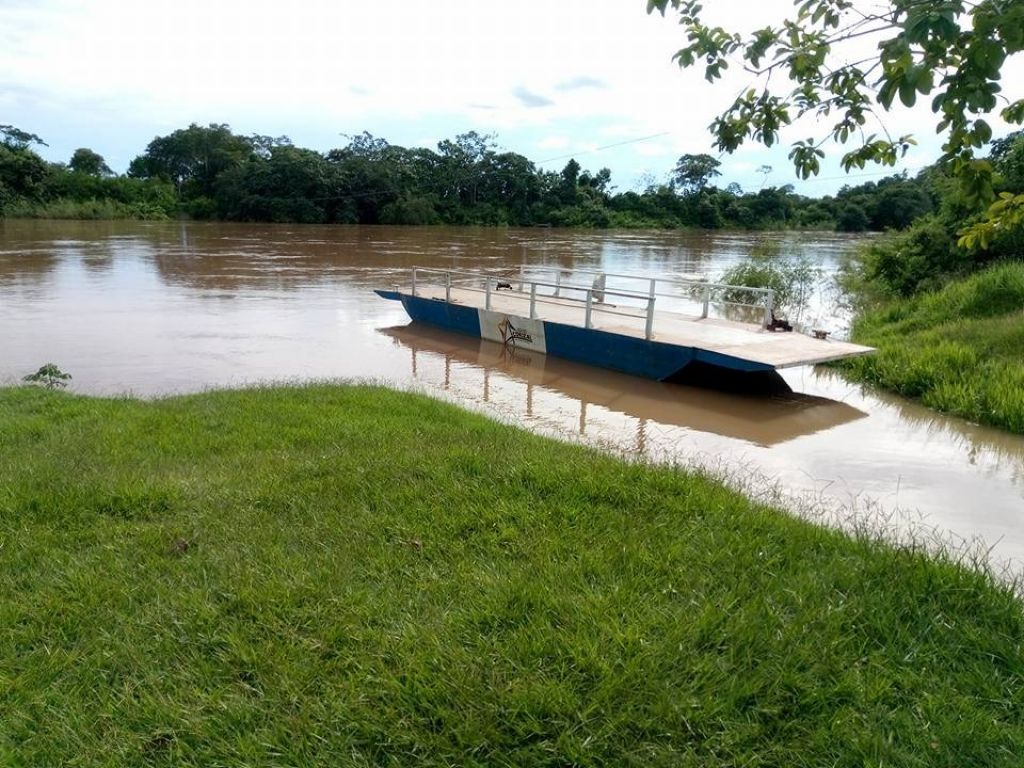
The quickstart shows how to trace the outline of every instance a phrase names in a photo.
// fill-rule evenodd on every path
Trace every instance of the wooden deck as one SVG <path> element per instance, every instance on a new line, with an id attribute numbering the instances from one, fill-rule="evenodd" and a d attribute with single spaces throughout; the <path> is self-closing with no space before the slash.
<path id="1" fill-rule="evenodd" d="M 872 353 L 874 348 L 830 339 L 816 339 L 798 332 L 770 332 L 757 325 L 710 318 L 697 318 L 679 313 L 655 310 L 651 340 L 687 347 L 693 347 L 781 368 L 809 365 Z M 591 328 L 638 338 L 645 337 L 646 309 L 595 303 L 593 307 Z M 579 327 L 585 325 L 585 303 L 580 301 L 549 296 L 537 296 L 536 317 L 541 320 Z M 530 295 L 515 291 L 491 291 L 491 311 L 522 317 L 530 317 Z M 486 297 L 483 291 L 451 287 L 451 302 L 469 307 L 484 308 Z M 415 293 L 421 297 L 445 300 L 446 292 L 443 286 L 422 285 Z"/>

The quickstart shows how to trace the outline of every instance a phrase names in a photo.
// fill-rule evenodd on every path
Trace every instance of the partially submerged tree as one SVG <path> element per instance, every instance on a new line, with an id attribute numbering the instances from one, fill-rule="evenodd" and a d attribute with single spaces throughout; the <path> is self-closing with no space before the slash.
<path id="1" fill-rule="evenodd" d="M 780 129 L 804 114 L 816 115 L 829 127 L 827 135 L 794 142 L 789 156 L 803 179 L 819 173 L 824 144 L 830 139 L 842 144 L 857 144 L 841 158 L 844 169 L 861 168 L 869 162 L 891 165 L 915 143 L 912 136 L 891 137 L 880 123 L 881 134 L 869 132 L 868 119 L 878 108 L 887 112 L 897 100 L 911 107 L 919 96 L 931 96 L 937 131 L 945 137 L 944 156 L 970 196 L 979 201 L 992 200 L 992 165 L 974 153 L 991 139 L 992 129 L 984 117 L 996 111 L 1009 123 L 1024 123 L 1024 98 L 1008 99 L 1001 94 L 1000 73 L 1008 56 L 1024 51 L 1024 4 L 1018 0 L 891 0 L 879 3 L 862 0 L 794 0 L 794 17 L 745 35 L 705 23 L 704 9 L 699 0 L 648 0 L 648 12 L 677 10 L 688 42 L 674 57 L 682 68 L 703 65 L 706 79 L 714 83 L 734 61 L 751 73 L 758 85 L 743 92 L 710 126 L 718 149 L 731 152 L 750 139 L 771 146 L 780 139 Z M 854 55 L 865 39 L 877 41 L 877 48 L 867 56 Z"/>

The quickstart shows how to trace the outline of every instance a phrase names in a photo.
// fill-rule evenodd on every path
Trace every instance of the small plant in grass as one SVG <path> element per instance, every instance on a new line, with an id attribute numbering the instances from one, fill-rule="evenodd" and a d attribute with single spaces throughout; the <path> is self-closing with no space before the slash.
<path id="1" fill-rule="evenodd" d="M 41 367 L 34 373 L 24 376 L 22 380 L 34 384 L 38 384 L 48 389 L 57 389 L 66 387 L 68 381 L 72 378 L 71 374 L 64 372 L 56 365 L 52 363 L 47 363 Z"/>

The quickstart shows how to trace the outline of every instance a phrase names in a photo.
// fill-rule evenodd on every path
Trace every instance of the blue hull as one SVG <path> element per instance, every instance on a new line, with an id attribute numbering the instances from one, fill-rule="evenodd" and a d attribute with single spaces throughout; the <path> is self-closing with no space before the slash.
<path id="1" fill-rule="evenodd" d="M 542 337 L 546 353 L 577 362 L 662 381 L 680 378 L 688 366 L 697 363 L 742 373 L 771 372 L 775 369 L 771 366 L 697 348 L 670 344 L 594 329 L 586 329 L 570 325 L 502 315 L 518 324 L 532 324 L 543 327 L 538 336 Z M 376 291 L 382 298 L 400 301 L 412 320 L 480 338 L 488 335 L 483 332 L 480 309 L 429 298 L 414 296 L 396 291 Z M 516 343 L 514 339 L 505 343 Z"/>

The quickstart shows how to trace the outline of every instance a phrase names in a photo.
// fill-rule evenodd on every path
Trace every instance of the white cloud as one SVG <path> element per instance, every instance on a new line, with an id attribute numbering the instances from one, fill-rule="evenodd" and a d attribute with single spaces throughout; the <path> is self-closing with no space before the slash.
<path id="1" fill-rule="evenodd" d="M 639 155 L 646 157 L 661 157 L 675 154 L 672 149 L 660 143 L 637 143 L 634 147 L 634 151 Z"/>
<path id="2" fill-rule="evenodd" d="M 603 89 L 607 88 L 607 84 L 603 79 L 582 75 L 558 83 L 554 86 L 556 90 L 563 91 L 571 91 L 590 88 L 597 89 Z"/>
<path id="3" fill-rule="evenodd" d="M 736 67 L 721 82 L 710 86 L 697 71 L 682 71 L 669 59 L 684 42 L 676 19 L 644 14 L 643 4 L 609 0 L 567 0 L 498 5 L 477 0 L 433 0 L 429 3 L 376 3 L 353 0 L 293 0 L 285 6 L 265 0 L 178 0 L 172 5 L 123 0 L 40 0 L 0 4 L 0 97 L 5 121 L 42 134 L 34 119 L 47 119 L 53 145 L 102 146 L 108 137 L 99 134 L 118 118 L 148 138 L 194 122 L 228 122 L 238 130 L 276 135 L 297 124 L 312 137 L 367 129 L 382 137 L 451 136 L 466 130 L 498 131 L 500 143 L 526 155 L 531 147 L 593 153 L 594 165 L 613 164 L 613 174 L 630 173 L 636 155 L 671 158 L 684 153 L 714 152 L 706 126 L 751 79 Z M 741 19 L 747 29 L 778 20 L 793 10 L 792 0 L 736 0 L 707 6 L 727 26 Z M 932 115 L 925 109 L 898 111 L 884 118 L 892 134 L 913 132 L 929 143 L 918 153 L 930 161 L 937 151 L 931 135 Z M 808 120 L 782 137 L 780 166 L 791 142 L 824 129 Z M 1024 81 L 1024 63 L 1018 59 L 1006 67 L 1005 87 Z M 762 158 L 765 148 L 751 144 L 741 150 L 747 157 Z M 543 145 L 548 138 L 570 135 L 564 146 Z M 612 145 L 665 133 L 658 141 Z M 142 150 L 144 143 L 120 150 L 129 156 Z"/>
<path id="4" fill-rule="evenodd" d="M 569 139 L 563 136 L 547 136 L 536 143 L 536 146 L 540 149 L 552 150 L 559 149 L 564 149 L 569 147 L 570 143 Z"/>

